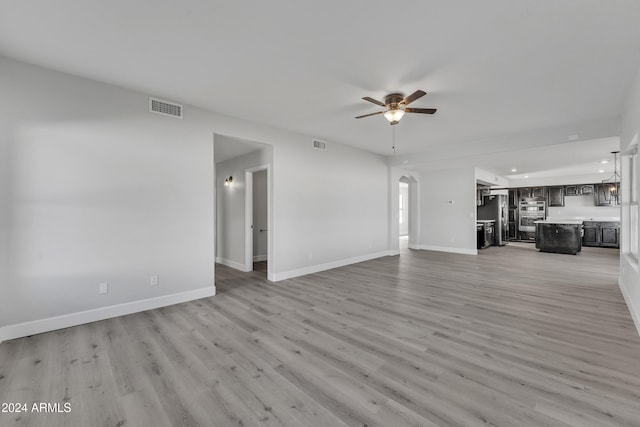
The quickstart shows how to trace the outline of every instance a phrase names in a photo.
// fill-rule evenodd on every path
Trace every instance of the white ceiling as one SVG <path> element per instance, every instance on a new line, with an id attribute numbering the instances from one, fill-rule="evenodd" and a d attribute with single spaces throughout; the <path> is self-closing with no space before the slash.
<path id="1" fill-rule="evenodd" d="M 377 106 L 361 100 L 365 95 L 380 99 L 393 90 L 408 93 L 421 88 L 429 93 L 412 106 L 439 108 L 435 116 L 407 115 L 395 129 L 399 154 L 390 161 L 415 168 L 425 167 L 430 162 L 486 153 L 568 143 L 569 134 L 588 140 L 616 135 L 618 119 L 627 89 L 640 61 L 640 3 L 636 0 L 518 0 L 399 1 L 355 0 L 240 2 L 213 0 L 149 0 L 96 2 L 76 0 L 0 0 L 0 55 L 110 83 L 216 111 L 391 156 L 391 128 L 381 115 L 355 121 L 354 116 L 379 110 Z M 608 154 L 595 147 L 594 158 Z"/>

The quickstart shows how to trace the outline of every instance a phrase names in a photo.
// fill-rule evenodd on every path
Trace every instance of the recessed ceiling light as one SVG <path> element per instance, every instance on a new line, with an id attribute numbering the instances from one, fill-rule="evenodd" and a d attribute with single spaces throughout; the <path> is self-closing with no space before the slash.
<path id="1" fill-rule="evenodd" d="M 608 162 L 608 160 L 603 160 L 599 162 L 602 164 L 607 164 Z"/>
<path id="2" fill-rule="evenodd" d="M 601 169 L 602 170 L 598 170 L 599 173 L 604 173 L 605 171 Z"/>
<path id="3" fill-rule="evenodd" d="M 524 178 L 529 178 L 529 176 L 528 175 L 524 175 Z"/>
<path id="4" fill-rule="evenodd" d="M 516 168 L 512 168 L 511 171 L 512 172 L 517 172 L 517 169 Z"/>

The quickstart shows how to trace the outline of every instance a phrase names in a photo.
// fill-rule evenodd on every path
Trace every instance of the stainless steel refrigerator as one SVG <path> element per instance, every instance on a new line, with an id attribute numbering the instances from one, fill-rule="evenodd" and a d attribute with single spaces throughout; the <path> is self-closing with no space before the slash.
<path id="1" fill-rule="evenodd" d="M 500 246 L 507 244 L 509 239 L 508 234 L 508 195 L 489 195 L 484 197 L 484 205 L 477 207 L 477 220 L 495 220 L 494 233 L 494 244 Z"/>

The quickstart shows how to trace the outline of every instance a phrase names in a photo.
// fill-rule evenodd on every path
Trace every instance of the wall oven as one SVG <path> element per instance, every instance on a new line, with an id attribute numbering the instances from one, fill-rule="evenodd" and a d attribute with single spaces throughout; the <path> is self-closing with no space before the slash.
<path id="1" fill-rule="evenodd" d="M 519 200 L 519 231 L 530 232 L 535 232 L 535 221 L 545 220 L 546 216 L 546 202 L 542 199 L 525 199 L 527 198 Z"/>

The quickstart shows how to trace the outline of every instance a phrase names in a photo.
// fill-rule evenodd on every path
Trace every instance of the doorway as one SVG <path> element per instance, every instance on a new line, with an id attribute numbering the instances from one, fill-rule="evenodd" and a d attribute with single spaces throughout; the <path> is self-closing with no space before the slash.
<path id="1" fill-rule="evenodd" d="M 399 209 L 398 215 L 399 221 L 398 228 L 399 226 L 399 244 L 400 248 L 408 248 L 409 230 L 409 184 L 405 177 L 400 179 L 399 186 L 399 199 L 398 203 Z"/>
<path id="2" fill-rule="evenodd" d="M 253 183 L 252 187 L 253 193 L 253 204 L 252 208 L 253 216 L 252 226 L 253 242 L 253 270 L 262 273 L 266 276 L 268 267 L 268 194 L 267 169 L 251 173 L 253 176 Z"/>
<path id="3" fill-rule="evenodd" d="M 270 168 L 268 164 L 253 168 L 245 169 L 246 190 L 245 195 L 245 265 L 246 271 L 254 271 L 268 278 L 270 269 L 270 243 L 269 218 L 271 194 L 270 187 Z"/>
<path id="4" fill-rule="evenodd" d="M 254 273 L 254 240 L 263 248 L 263 241 L 266 248 L 256 252 L 257 260 L 263 263 L 256 268 L 267 272 L 265 279 L 273 281 L 273 269 L 276 263 L 273 247 L 273 228 L 269 222 L 273 222 L 272 185 L 273 150 L 271 145 L 214 133 L 215 189 L 215 274 L 216 288 L 222 292 L 238 283 L 238 279 L 248 272 L 261 276 L 259 272 Z M 254 225 L 253 213 L 254 195 L 258 197 L 263 196 L 262 200 L 256 200 L 257 206 L 264 206 L 264 197 L 266 197 L 267 210 L 260 208 L 260 212 L 265 212 L 266 218 L 257 223 L 255 229 L 260 235 L 253 237 Z M 256 175 L 256 191 L 254 191 L 254 175 Z"/>
<path id="5" fill-rule="evenodd" d="M 393 218 L 394 223 L 391 228 L 394 239 L 398 238 L 398 249 L 420 249 L 419 240 L 419 182 L 414 176 L 402 173 L 396 180 L 398 194 L 394 196 L 393 208 L 395 211 Z"/>

